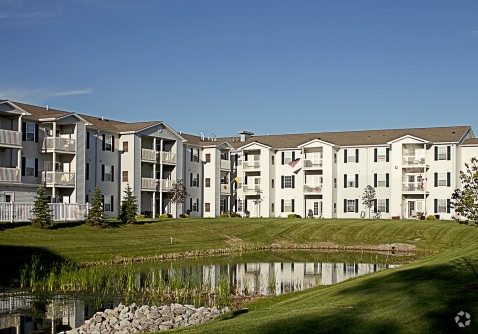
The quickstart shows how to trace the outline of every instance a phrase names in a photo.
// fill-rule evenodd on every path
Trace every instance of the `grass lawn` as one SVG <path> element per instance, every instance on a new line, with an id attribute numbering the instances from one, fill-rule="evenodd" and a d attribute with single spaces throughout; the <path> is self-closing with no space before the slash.
<path id="1" fill-rule="evenodd" d="M 73 224 L 60 224 L 53 230 L 41 230 L 26 226 L 0 225 L 0 249 L 3 255 L 0 259 L 1 268 L 14 268 L 24 261 L 29 261 L 33 251 L 54 258 L 78 261 L 111 260 L 117 256 L 126 257 L 154 256 L 160 254 L 223 248 L 244 244 L 263 245 L 274 243 L 313 244 L 332 243 L 344 246 L 376 245 L 390 243 L 406 243 L 416 245 L 423 256 L 416 262 L 397 268 L 355 278 L 336 285 L 317 288 L 272 298 L 265 298 L 247 305 L 249 312 L 245 313 L 235 312 L 212 322 L 181 330 L 196 333 L 304 333 L 308 332 L 361 333 L 478 333 L 478 229 L 445 221 L 338 220 L 276 219 L 183 219 L 157 222 L 100 230 Z M 471 314 L 471 326 L 459 329 L 454 320 L 457 313 L 462 310 Z"/>

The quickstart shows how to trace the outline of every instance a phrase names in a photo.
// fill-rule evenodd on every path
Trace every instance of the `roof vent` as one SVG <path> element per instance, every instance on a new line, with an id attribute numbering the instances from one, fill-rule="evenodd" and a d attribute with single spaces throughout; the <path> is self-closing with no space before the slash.
<path id="1" fill-rule="evenodd" d="M 104 121 L 104 116 L 103 117 L 102 115 L 101 120 Z"/>
<path id="2" fill-rule="evenodd" d="M 203 132 L 200 132 L 200 140 L 203 141 L 204 141 L 205 137 Z"/>
<path id="3" fill-rule="evenodd" d="M 49 108 L 48 103 L 46 106 L 46 109 L 48 112 Z"/>
<path id="4" fill-rule="evenodd" d="M 247 140 L 249 138 L 254 135 L 254 133 L 247 131 L 242 130 L 237 132 L 240 134 L 240 141 L 243 142 Z"/>

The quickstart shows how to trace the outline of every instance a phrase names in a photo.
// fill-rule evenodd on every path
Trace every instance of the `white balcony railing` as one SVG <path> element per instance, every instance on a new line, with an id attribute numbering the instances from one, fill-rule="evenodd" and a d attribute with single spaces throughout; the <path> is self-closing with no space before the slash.
<path id="1" fill-rule="evenodd" d="M 402 164 L 405 166 L 416 166 L 425 165 L 425 158 L 421 157 L 405 156 L 403 157 L 402 158 Z"/>
<path id="2" fill-rule="evenodd" d="M 50 151 L 75 152 L 76 152 L 76 143 L 74 139 L 65 138 L 57 137 L 48 137 L 44 139 L 43 144 L 43 150 Z"/>
<path id="3" fill-rule="evenodd" d="M 230 161 L 226 160 L 222 160 L 221 158 L 220 163 L 220 167 L 221 169 L 225 169 L 230 170 L 230 165 L 231 167 Z"/>
<path id="4" fill-rule="evenodd" d="M 245 185 L 241 188 L 243 189 L 243 193 L 246 194 L 258 194 L 256 193 L 261 190 L 260 189 L 259 187 L 253 187 L 255 186 L 249 187 L 246 185 Z"/>
<path id="5" fill-rule="evenodd" d="M 220 190 L 221 194 L 230 194 L 230 185 L 228 184 L 220 184 Z"/>
<path id="6" fill-rule="evenodd" d="M 175 164 L 176 162 L 176 154 L 171 152 L 160 151 L 161 160 L 162 162 Z"/>
<path id="7" fill-rule="evenodd" d="M 16 145 L 21 146 L 22 144 L 21 137 L 21 133 L 17 131 L 6 130 L 0 129 L 0 145 Z"/>
<path id="8" fill-rule="evenodd" d="M 420 182 L 403 182 L 402 185 L 402 191 L 405 192 L 421 192 L 425 191 L 425 186 Z"/>
<path id="9" fill-rule="evenodd" d="M 19 168 L 12 168 L 0 167 L 0 182 L 20 182 L 20 178 L 21 172 Z"/>
<path id="10" fill-rule="evenodd" d="M 303 168 L 308 169 L 315 169 L 322 168 L 323 164 L 323 160 L 321 159 L 317 159 L 313 160 L 305 159 L 303 163 Z"/>
<path id="11" fill-rule="evenodd" d="M 322 186 L 321 184 L 319 185 L 304 185 L 304 192 L 307 193 L 321 193 L 322 191 Z"/>
<path id="12" fill-rule="evenodd" d="M 158 185 L 158 180 L 153 178 L 142 178 L 141 181 L 141 188 L 144 189 L 152 190 L 156 190 Z"/>
<path id="13" fill-rule="evenodd" d="M 243 164 L 243 169 L 246 170 L 255 170 L 260 168 L 260 162 L 258 161 L 244 161 Z"/>
<path id="14" fill-rule="evenodd" d="M 141 156 L 142 160 L 151 161 L 155 162 L 157 159 L 157 151 L 149 149 L 144 149 L 143 147 L 141 152 L 142 158 Z"/>
<path id="15" fill-rule="evenodd" d="M 48 186 L 75 186 L 75 173 L 67 172 L 62 172 L 46 171 L 42 173 L 42 181 Z"/>
<path id="16" fill-rule="evenodd" d="M 160 180 L 161 189 L 164 190 L 168 191 L 172 189 L 173 181 L 174 180 L 161 179 L 163 180 Z"/>

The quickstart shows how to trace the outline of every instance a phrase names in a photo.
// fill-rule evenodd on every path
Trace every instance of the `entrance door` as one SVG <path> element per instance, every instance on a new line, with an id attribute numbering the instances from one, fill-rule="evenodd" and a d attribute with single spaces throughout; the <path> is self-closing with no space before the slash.
<path id="1" fill-rule="evenodd" d="M 415 201 L 408 201 L 408 218 L 416 218 L 416 212 L 415 205 Z"/>

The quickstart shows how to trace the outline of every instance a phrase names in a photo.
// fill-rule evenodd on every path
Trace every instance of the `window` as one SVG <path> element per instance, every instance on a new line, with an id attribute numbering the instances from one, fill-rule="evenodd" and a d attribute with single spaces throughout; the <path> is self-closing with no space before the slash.
<path id="1" fill-rule="evenodd" d="M 114 168 L 112 165 L 102 165 L 103 173 L 102 177 L 102 181 L 109 181 L 113 182 L 114 180 L 113 172 Z"/>
<path id="2" fill-rule="evenodd" d="M 377 210 L 380 212 L 387 212 L 386 203 L 386 199 L 377 199 Z"/>
<path id="3" fill-rule="evenodd" d="M 274 165 L 275 161 L 275 157 L 273 154 L 271 157 L 271 164 Z"/>
<path id="4" fill-rule="evenodd" d="M 206 163 L 210 163 L 211 161 L 211 156 L 209 153 L 205 155 L 205 161 Z"/>
<path id="5" fill-rule="evenodd" d="M 446 186 L 447 184 L 447 173 L 438 173 L 438 186 Z"/>
<path id="6" fill-rule="evenodd" d="M 337 188 L 337 178 L 334 178 L 334 188 Z"/>
<path id="7" fill-rule="evenodd" d="M 89 163 L 86 163 L 85 170 L 85 179 L 88 180 L 89 180 Z"/>
<path id="8" fill-rule="evenodd" d="M 386 187 L 386 174 L 376 174 L 377 176 L 377 185 L 375 186 L 380 187 Z M 380 211 L 382 211 L 381 209 Z"/>
<path id="9" fill-rule="evenodd" d="M 26 141 L 35 141 L 36 125 L 33 123 L 26 123 Z"/>
<path id="10" fill-rule="evenodd" d="M 447 209 L 447 203 L 446 199 L 438 199 L 438 208 L 437 213 L 446 213 Z"/>
<path id="11" fill-rule="evenodd" d="M 192 211 L 193 211 L 197 212 L 198 210 L 197 205 L 197 201 L 195 201 L 193 202 Z"/>
<path id="12" fill-rule="evenodd" d="M 205 203 L 205 212 L 210 212 L 210 203 Z"/>
<path id="13" fill-rule="evenodd" d="M 294 159 L 294 154 L 292 154 L 296 152 L 292 152 L 288 151 L 290 152 L 282 152 L 283 156 L 283 163 L 281 164 L 287 164 L 293 161 Z"/>
<path id="14" fill-rule="evenodd" d="M 35 176 L 35 159 L 33 158 L 26 158 L 26 170 L 25 175 L 28 176 Z"/>
<path id="15" fill-rule="evenodd" d="M 337 207 L 336 203 L 333 203 L 333 213 L 336 213 L 337 211 Z"/>
<path id="16" fill-rule="evenodd" d="M 199 187 L 199 174 L 196 174 L 190 173 L 190 187 Z"/>
<path id="17" fill-rule="evenodd" d="M 274 179 L 271 179 L 271 188 L 274 188 Z"/>
<path id="18" fill-rule="evenodd" d="M 206 178 L 205 181 L 205 187 L 210 187 L 210 178 Z"/>
<path id="19" fill-rule="evenodd" d="M 190 160 L 193 162 L 199 162 L 199 149 L 191 148 L 191 153 Z"/>
<path id="20" fill-rule="evenodd" d="M 105 151 L 112 151 L 113 149 L 113 136 L 111 135 L 105 135 Z"/>
<path id="21" fill-rule="evenodd" d="M 334 163 L 337 163 L 337 155 L 338 154 L 334 153 Z"/>
<path id="22" fill-rule="evenodd" d="M 284 208 L 283 212 L 292 212 L 292 200 L 284 200 Z"/>
<path id="23" fill-rule="evenodd" d="M 358 174 L 344 174 L 344 188 L 358 188 Z"/>
<path id="24" fill-rule="evenodd" d="M 319 213 L 319 207 L 318 202 L 314 202 L 313 205 L 313 212 L 314 216 L 317 216 Z"/>
<path id="25" fill-rule="evenodd" d="M 347 212 L 355 212 L 355 200 L 347 200 Z"/>
<path id="26" fill-rule="evenodd" d="M 387 160 L 387 149 L 385 148 L 378 148 L 377 151 L 377 162 L 386 162 Z"/>
<path id="27" fill-rule="evenodd" d="M 128 141 L 124 141 L 123 144 L 123 152 L 128 152 L 129 148 L 128 145 L 129 147 Z"/>
<path id="28" fill-rule="evenodd" d="M 281 176 L 281 188 L 295 188 L 295 176 L 293 175 L 291 176 Z"/>
<path id="29" fill-rule="evenodd" d="M 128 171 L 123 171 L 122 174 L 122 181 L 124 182 L 128 182 Z"/>
<path id="30" fill-rule="evenodd" d="M 439 146 L 438 149 L 438 160 L 447 160 L 447 147 L 445 146 Z"/>
<path id="31" fill-rule="evenodd" d="M 103 207 L 103 211 L 107 212 L 111 212 L 112 210 L 112 196 L 104 196 L 103 199 L 104 203 Z"/>
<path id="32" fill-rule="evenodd" d="M 344 163 L 350 163 L 359 162 L 359 150 L 357 149 L 347 149 L 345 150 L 344 151 Z"/>
<path id="33" fill-rule="evenodd" d="M 271 203 L 271 213 L 275 213 L 274 212 L 275 207 L 274 209 L 274 203 Z"/>

